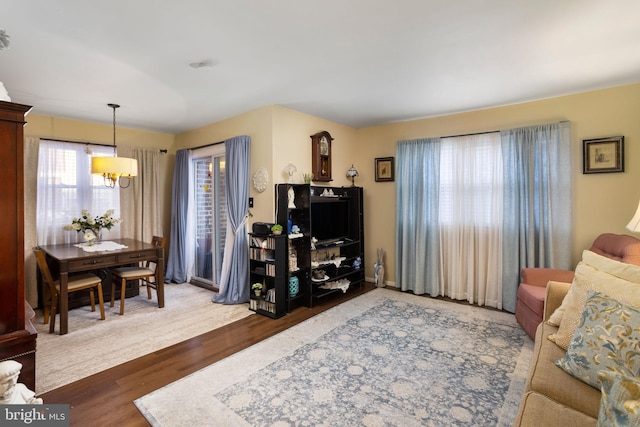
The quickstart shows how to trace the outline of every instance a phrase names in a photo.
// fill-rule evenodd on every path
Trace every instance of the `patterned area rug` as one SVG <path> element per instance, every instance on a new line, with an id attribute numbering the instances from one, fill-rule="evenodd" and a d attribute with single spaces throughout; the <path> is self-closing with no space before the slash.
<path id="1" fill-rule="evenodd" d="M 38 331 L 36 359 L 36 394 L 40 394 L 131 360 L 207 332 L 253 314 L 247 304 L 233 305 L 216 304 L 211 302 L 212 292 L 189 284 L 165 284 L 165 308 L 158 308 L 154 290 L 152 299 L 148 301 L 146 288 L 141 288 L 140 295 L 126 299 L 124 316 L 119 315 L 119 301 L 112 307 L 105 301 L 105 320 L 100 320 L 99 309 L 92 313 L 89 306 L 69 310 L 69 334 L 59 336 L 59 316 L 54 334 L 48 334 L 49 326 L 43 324 L 42 311 L 37 311 L 35 325 Z"/>
<path id="2" fill-rule="evenodd" d="M 341 425 L 384 426 L 450 426 L 455 425 L 510 426 L 514 420 L 530 361 L 533 343 L 516 323 L 513 315 L 466 305 L 436 300 L 385 289 L 376 290 L 342 304 L 271 338 L 134 401 L 151 424 L 157 426 L 193 425 L 204 426 L 334 426 Z"/>

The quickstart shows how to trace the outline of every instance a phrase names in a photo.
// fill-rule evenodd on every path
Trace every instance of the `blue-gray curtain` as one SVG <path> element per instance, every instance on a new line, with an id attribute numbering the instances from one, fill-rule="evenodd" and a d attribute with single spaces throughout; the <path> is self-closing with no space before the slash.
<path id="1" fill-rule="evenodd" d="M 406 141 L 400 141 L 397 146 L 396 162 L 396 286 L 405 291 L 410 290 L 417 294 L 427 293 L 436 297 L 439 292 L 439 233 L 438 229 L 440 172 L 440 138 L 432 138 Z"/>
<path id="2" fill-rule="evenodd" d="M 504 168 L 505 195 L 504 200 L 503 282 L 503 308 L 511 313 L 515 311 L 517 289 L 519 285 L 520 272 L 523 267 L 547 267 L 565 269 L 571 269 L 572 228 L 570 131 L 570 122 L 557 123 L 501 131 Z"/>
<path id="3" fill-rule="evenodd" d="M 226 165 L 225 180 L 228 219 L 227 234 L 219 290 L 212 298 L 213 302 L 228 304 L 237 304 L 249 302 L 249 278 L 248 239 L 246 225 L 248 210 L 249 188 L 250 150 L 250 136 L 239 136 L 225 141 L 225 161 Z"/>
<path id="4" fill-rule="evenodd" d="M 187 279 L 186 262 L 186 254 L 185 250 L 186 246 L 187 222 L 188 216 L 189 174 L 191 158 L 191 152 L 187 149 L 176 151 L 176 159 L 172 187 L 171 226 L 168 258 L 166 263 L 165 282 L 185 283 Z"/>

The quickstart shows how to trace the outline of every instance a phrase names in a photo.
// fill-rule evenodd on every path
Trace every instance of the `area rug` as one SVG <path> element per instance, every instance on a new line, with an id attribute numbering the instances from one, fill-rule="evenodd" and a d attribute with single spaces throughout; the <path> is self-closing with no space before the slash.
<path id="1" fill-rule="evenodd" d="M 112 307 L 105 301 L 105 320 L 100 320 L 99 311 L 91 312 L 89 306 L 69 310 L 69 334 L 59 335 L 59 316 L 56 323 L 56 333 L 48 334 L 48 325 L 44 325 L 42 313 L 38 311 L 35 324 L 38 331 L 36 358 L 36 393 L 40 394 L 131 360 L 223 326 L 252 314 L 247 304 L 233 305 L 216 304 L 211 302 L 212 292 L 189 284 L 165 284 L 165 308 L 158 308 L 155 291 L 152 291 L 152 299 L 148 301 L 146 288 L 142 287 L 140 295 L 126 299 L 124 316 L 119 315 L 119 301 Z"/>
<path id="2" fill-rule="evenodd" d="M 379 288 L 342 304 L 238 353 L 138 399 L 134 402 L 150 424 L 157 426 L 193 425 L 204 426 L 426 426 L 474 425 L 479 426 L 510 426 L 515 418 L 534 344 L 517 324 L 511 314 Z"/>

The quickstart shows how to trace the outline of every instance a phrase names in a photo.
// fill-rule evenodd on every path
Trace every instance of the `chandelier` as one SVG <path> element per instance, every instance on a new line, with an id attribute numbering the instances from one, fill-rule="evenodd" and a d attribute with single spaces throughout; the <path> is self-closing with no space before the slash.
<path id="1" fill-rule="evenodd" d="M 118 184 L 121 188 L 125 188 L 129 187 L 131 178 L 137 175 L 138 164 L 136 159 L 123 157 L 117 157 L 116 146 L 116 110 L 121 105 L 109 103 L 108 106 L 113 109 L 113 139 L 114 157 L 92 157 L 91 168 L 91 173 L 102 175 L 104 180 L 104 186 L 113 188 Z M 122 178 L 127 178 L 127 184 L 124 186 Z"/>

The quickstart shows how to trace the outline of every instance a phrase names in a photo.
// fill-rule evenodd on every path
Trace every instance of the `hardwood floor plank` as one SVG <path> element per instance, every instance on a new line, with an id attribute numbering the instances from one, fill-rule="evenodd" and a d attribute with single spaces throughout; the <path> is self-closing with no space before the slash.
<path id="1" fill-rule="evenodd" d="M 374 285 L 366 282 L 363 286 L 351 290 L 346 294 L 336 294 L 320 300 L 314 308 L 299 308 L 278 319 L 273 319 L 256 314 L 204 334 L 160 350 L 40 395 L 47 404 L 70 404 L 70 426 L 149 426 L 148 422 L 136 408 L 132 401 L 153 391 L 285 330 L 330 308 L 373 289 Z"/>

